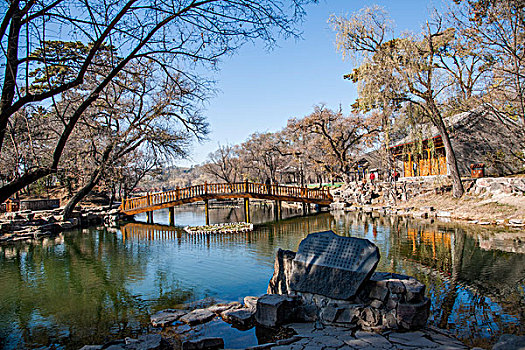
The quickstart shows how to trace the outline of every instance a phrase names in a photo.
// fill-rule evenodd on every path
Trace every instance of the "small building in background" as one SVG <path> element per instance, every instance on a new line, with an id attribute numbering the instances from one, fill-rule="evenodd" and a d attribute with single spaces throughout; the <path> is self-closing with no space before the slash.
<path id="1" fill-rule="evenodd" d="M 505 116 L 501 116 L 483 109 L 477 109 L 473 111 L 461 113 L 445 119 L 451 141 L 457 160 L 461 176 L 471 176 L 473 169 L 479 169 L 481 163 L 484 169 L 483 175 L 494 176 L 505 176 L 525 172 L 525 134 L 524 127 Z M 417 136 L 410 135 L 395 143 L 390 149 L 395 161 L 396 168 L 402 177 L 448 175 L 446 156 L 442 138 L 436 127 L 425 125 L 418 130 Z"/>

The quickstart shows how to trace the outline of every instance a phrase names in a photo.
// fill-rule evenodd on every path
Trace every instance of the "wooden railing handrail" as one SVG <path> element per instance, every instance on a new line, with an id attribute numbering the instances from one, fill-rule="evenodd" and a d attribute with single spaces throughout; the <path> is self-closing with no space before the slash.
<path id="1" fill-rule="evenodd" d="M 246 182 L 226 183 L 207 183 L 166 191 L 162 192 L 150 193 L 144 196 L 129 198 L 125 199 L 120 207 L 123 212 L 160 205 L 175 201 L 191 199 L 197 197 L 233 194 L 243 194 L 258 195 L 293 198 L 305 200 L 326 200 L 330 201 L 333 199 L 328 189 L 310 189 L 306 187 L 291 186 L 287 186 L 275 184 L 268 184 L 256 183 L 245 181 Z"/>

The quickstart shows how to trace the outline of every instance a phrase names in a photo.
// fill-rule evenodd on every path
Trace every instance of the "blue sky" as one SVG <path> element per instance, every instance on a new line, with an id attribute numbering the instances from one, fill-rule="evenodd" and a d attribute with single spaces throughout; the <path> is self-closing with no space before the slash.
<path id="1" fill-rule="evenodd" d="M 263 43 L 245 45 L 232 57 L 225 57 L 219 65 L 220 71 L 213 77 L 217 82 L 218 94 L 210 100 L 205 113 L 211 129 L 208 141 L 195 145 L 190 159 L 186 161 L 178 161 L 176 165 L 187 166 L 204 162 L 208 154 L 216 149 L 219 144 L 237 144 L 246 140 L 254 132 L 276 131 L 283 128 L 290 117 L 304 117 L 311 112 L 315 104 L 324 103 L 329 107 L 336 109 L 341 105 L 344 111 L 348 112 L 357 95 L 355 86 L 349 81 L 343 79 L 343 75 L 351 71 L 353 64 L 349 61 L 343 61 L 341 54 L 335 50 L 335 34 L 327 22 L 331 14 L 341 15 L 350 14 L 366 6 L 377 4 L 384 7 L 390 14 L 395 23 L 397 35 L 407 30 L 418 32 L 427 19 L 432 8 L 443 5 L 441 1 L 407 0 L 373 1 L 338 0 L 320 0 L 319 4 L 308 6 L 305 21 L 299 28 L 303 33 L 303 40 L 278 40 L 278 46 L 270 51 L 265 50 Z"/>

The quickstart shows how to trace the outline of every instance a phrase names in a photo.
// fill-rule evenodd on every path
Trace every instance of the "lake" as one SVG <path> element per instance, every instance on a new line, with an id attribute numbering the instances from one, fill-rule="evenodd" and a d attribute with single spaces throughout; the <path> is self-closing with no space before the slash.
<path id="1" fill-rule="evenodd" d="M 94 228 L 65 232 L 55 237 L 31 242 L 0 246 L 0 345 L 6 349 L 50 347 L 75 350 L 85 344 L 97 344 L 150 331 L 149 315 L 156 311 L 207 298 L 219 301 L 242 301 L 244 296 L 264 294 L 273 272 L 274 257 L 278 248 L 296 250 L 300 241 L 309 233 L 331 229 L 340 235 L 367 238 L 380 248 L 381 258 L 377 270 L 401 273 L 414 276 L 427 285 L 427 295 L 432 301 L 430 324 L 450 330 L 469 345 L 487 347 L 502 333 L 525 334 L 525 242 L 515 238 L 516 234 L 506 229 L 448 223 L 436 223 L 362 213 L 324 213 L 302 217 L 297 210 L 283 209 L 283 220 L 274 222 L 271 207 L 253 206 L 251 215 L 255 228 L 252 233 L 224 235 L 190 235 L 183 232 L 183 226 L 205 224 L 203 206 L 176 207 L 176 227 L 145 224 L 146 215 L 137 215 L 136 219 L 143 222 L 129 224 L 119 229 Z M 225 323 L 214 322 L 198 331 L 204 334 L 223 334 L 227 347 L 233 348 L 256 344 L 258 335 L 255 329 L 243 332 L 234 329 Z M 222 209 L 210 208 L 210 223 L 243 221 L 244 215 L 240 208 Z M 168 211 L 155 211 L 155 223 L 168 224 Z"/>

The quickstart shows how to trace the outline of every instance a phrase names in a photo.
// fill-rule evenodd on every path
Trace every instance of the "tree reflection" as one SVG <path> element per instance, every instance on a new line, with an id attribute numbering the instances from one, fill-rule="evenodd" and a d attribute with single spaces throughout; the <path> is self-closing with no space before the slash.
<path id="1" fill-rule="evenodd" d="M 85 344 L 93 344 L 102 343 L 110 338 L 137 334 L 147 321 L 148 310 L 155 307 L 157 302 L 164 305 L 168 300 L 172 303 L 180 303 L 189 297 L 188 292 L 170 288 L 160 291 L 158 299 L 151 303 L 132 293 L 130 285 L 134 280 L 144 279 L 147 262 L 147 251 L 127 246 L 114 234 L 102 229 L 80 233 L 69 233 L 54 241 L 47 240 L 27 245 L 14 245 L 1 248 L 0 259 L 2 274 L 0 286 L 0 307 L 2 311 L 0 316 L 1 340 L 7 347 L 25 347 L 48 346 L 54 344 L 67 344 L 67 348 L 77 348 Z"/>
<path id="2" fill-rule="evenodd" d="M 256 224 L 253 232 L 223 235 L 204 235 L 186 234 L 180 228 L 159 225 L 131 224 L 121 228 L 122 236 L 102 230 L 89 230 L 83 233 L 70 233 L 51 241 L 0 248 L 1 341 L 9 347 L 24 347 L 66 343 L 73 347 L 89 343 L 101 343 L 110 338 L 132 335 L 146 327 L 148 314 L 159 309 L 171 307 L 197 295 L 206 295 L 206 288 L 214 283 L 213 288 L 229 294 L 232 298 L 243 297 L 236 288 L 250 289 L 255 283 L 263 294 L 270 277 L 277 248 L 297 251 L 299 242 L 310 233 L 331 230 L 340 235 L 367 238 L 379 247 L 382 256 L 377 271 L 396 272 L 414 276 L 427 285 L 427 295 L 432 301 L 431 323 L 451 330 L 474 346 L 487 346 L 503 333 L 525 333 L 525 257 L 523 244 L 501 238 L 507 234 L 486 228 L 437 223 L 426 220 L 418 221 L 396 216 L 382 216 L 375 213 L 328 213 L 271 222 L 272 211 L 261 207 L 259 211 L 254 209 L 253 216 L 267 223 Z M 154 263 L 158 253 L 166 255 L 165 268 L 160 268 Z M 230 219 L 242 215 L 242 208 L 227 212 Z M 193 286 L 191 291 L 181 283 Z"/>

